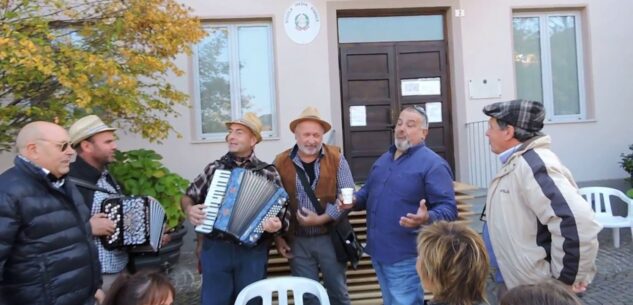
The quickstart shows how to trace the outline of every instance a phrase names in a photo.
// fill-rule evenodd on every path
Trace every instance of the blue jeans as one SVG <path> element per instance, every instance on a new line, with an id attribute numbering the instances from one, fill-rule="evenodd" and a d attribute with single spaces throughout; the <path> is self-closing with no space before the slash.
<path id="1" fill-rule="evenodd" d="M 423 305 L 424 301 L 424 292 L 418 275 L 416 269 L 416 257 L 407 259 L 391 264 L 387 264 L 381 263 L 372 259 L 372 264 L 376 272 L 380 286 L 384 305 Z"/>
<path id="2" fill-rule="evenodd" d="M 203 244 L 201 253 L 202 275 L 203 279 L 202 283 L 201 300 L 201 305 L 232 305 L 240 291 L 249 284 L 265 278 L 266 274 L 268 251 L 268 244 L 264 243 L 253 248 L 244 247 L 233 243 L 205 238 Z M 253 304 L 261 303 L 261 299 L 255 299 L 248 303 Z"/>

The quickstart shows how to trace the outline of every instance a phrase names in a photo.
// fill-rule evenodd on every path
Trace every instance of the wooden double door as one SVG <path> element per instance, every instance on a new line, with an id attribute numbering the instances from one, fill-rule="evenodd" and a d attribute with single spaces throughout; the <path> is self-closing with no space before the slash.
<path id="1" fill-rule="evenodd" d="M 391 42 L 339 44 L 339 53 L 341 81 L 344 151 L 356 181 L 361 182 L 365 181 L 374 161 L 389 148 L 394 141 L 394 129 L 400 110 L 409 105 L 419 105 L 426 108 L 430 118 L 429 131 L 426 143 L 430 148 L 447 160 L 454 171 L 454 163 L 451 106 L 446 48 L 446 41 L 421 41 L 419 42 Z"/>

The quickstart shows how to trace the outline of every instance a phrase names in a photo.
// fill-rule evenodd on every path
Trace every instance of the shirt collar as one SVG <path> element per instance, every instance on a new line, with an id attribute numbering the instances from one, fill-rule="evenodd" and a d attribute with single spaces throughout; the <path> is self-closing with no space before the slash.
<path id="1" fill-rule="evenodd" d="M 502 164 L 505 164 L 509 159 L 516 151 L 521 145 L 523 143 L 520 143 L 516 145 L 499 154 L 499 159 Z"/>

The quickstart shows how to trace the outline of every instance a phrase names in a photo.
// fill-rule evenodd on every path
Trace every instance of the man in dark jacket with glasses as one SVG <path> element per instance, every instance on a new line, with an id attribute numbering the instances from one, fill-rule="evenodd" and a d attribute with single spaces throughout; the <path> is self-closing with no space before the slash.
<path id="1" fill-rule="evenodd" d="M 19 154 L 15 159 L 14 166 L 0 175 L 0 305 L 18 304 L 25 305 L 33 304 L 86 305 L 95 303 L 95 293 L 100 284 L 99 262 L 95 246 L 92 240 L 89 223 L 90 214 L 74 184 L 66 178 L 74 151 L 69 144 L 69 136 L 63 128 L 55 124 L 46 122 L 33 122 L 22 128 L 17 137 L 16 143 Z"/>

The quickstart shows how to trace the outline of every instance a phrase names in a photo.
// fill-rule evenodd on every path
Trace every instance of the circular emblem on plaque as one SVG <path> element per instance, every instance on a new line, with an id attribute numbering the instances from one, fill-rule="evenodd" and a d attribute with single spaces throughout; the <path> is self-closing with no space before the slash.
<path id="1" fill-rule="evenodd" d="M 320 29 L 320 17 L 316 8 L 311 3 L 304 1 L 296 1 L 287 9 L 284 18 L 284 25 L 286 33 L 290 39 L 299 44 L 307 44 L 313 41 L 318 34 Z"/>

